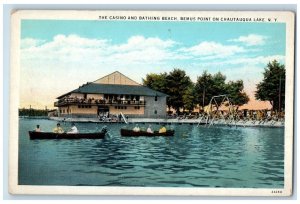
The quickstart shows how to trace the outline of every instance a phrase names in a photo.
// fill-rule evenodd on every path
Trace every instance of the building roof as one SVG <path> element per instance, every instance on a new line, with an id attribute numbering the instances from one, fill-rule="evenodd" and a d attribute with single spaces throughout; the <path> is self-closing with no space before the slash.
<path id="1" fill-rule="evenodd" d="M 72 91 L 58 97 L 56 98 L 59 99 L 69 94 L 74 93 L 104 94 L 109 94 L 128 95 L 151 96 L 168 96 L 162 92 L 156 91 L 145 86 L 129 85 L 109 84 L 89 83 L 87 83 Z"/>
<path id="2" fill-rule="evenodd" d="M 118 71 L 116 71 L 112 73 L 98 79 L 94 81 L 93 82 L 93 83 L 106 84 L 111 84 L 128 85 L 141 85 Z"/>
<path id="3" fill-rule="evenodd" d="M 249 99 L 251 100 L 246 104 L 243 105 L 239 107 L 239 110 L 271 110 L 272 108 L 272 106 L 269 101 L 260 101 L 252 99 L 253 100 Z"/>

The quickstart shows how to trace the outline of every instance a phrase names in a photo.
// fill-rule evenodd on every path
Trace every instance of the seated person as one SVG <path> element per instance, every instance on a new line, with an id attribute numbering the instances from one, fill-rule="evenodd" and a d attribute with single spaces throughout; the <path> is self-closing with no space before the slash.
<path id="1" fill-rule="evenodd" d="M 140 129 L 137 124 L 133 129 L 134 132 L 139 132 L 140 130 Z"/>
<path id="2" fill-rule="evenodd" d="M 63 129 L 60 127 L 60 123 L 57 123 L 57 128 L 56 126 L 53 130 L 54 133 L 64 133 Z"/>
<path id="3" fill-rule="evenodd" d="M 163 133 L 167 132 L 167 129 L 163 126 L 159 129 L 159 133 Z"/>
<path id="4" fill-rule="evenodd" d="M 41 132 L 40 125 L 37 125 L 35 131 L 36 132 Z"/>
<path id="5" fill-rule="evenodd" d="M 151 130 L 151 125 L 149 125 L 147 129 L 148 134 L 149 133 L 153 133 L 152 128 Z"/>
<path id="6" fill-rule="evenodd" d="M 72 127 L 71 127 L 70 131 L 66 132 L 71 134 L 78 133 L 79 132 L 76 126 L 75 127 L 75 123 L 72 123 Z"/>

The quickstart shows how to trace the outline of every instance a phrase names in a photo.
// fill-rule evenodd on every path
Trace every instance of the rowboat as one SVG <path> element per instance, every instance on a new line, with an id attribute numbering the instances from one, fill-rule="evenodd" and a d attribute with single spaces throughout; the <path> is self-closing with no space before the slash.
<path id="1" fill-rule="evenodd" d="M 136 132 L 132 130 L 122 129 L 121 130 L 121 136 L 128 136 L 126 137 L 133 136 L 151 136 L 149 137 L 154 136 L 173 136 L 175 132 L 174 130 L 168 130 L 168 131 L 164 133 L 160 133 L 157 131 L 152 132 L 154 133 L 145 132 L 147 131 L 142 131 Z"/>
<path id="2" fill-rule="evenodd" d="M 31 140 L 36 139 L 102 139 L 104 138 L 107 131 L 108 130 L 102 130 L 101 132 L 91 133 L 61 133 L 45 132 L 41 132 L 29 131 L 29 135 Z"/>

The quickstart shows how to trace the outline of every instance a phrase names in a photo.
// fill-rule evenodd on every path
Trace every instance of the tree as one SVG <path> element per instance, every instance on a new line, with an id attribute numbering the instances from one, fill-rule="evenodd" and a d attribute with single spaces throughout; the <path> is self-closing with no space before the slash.
<path id="1" fill-rule="evenodd" d="M 195 86 L 195 90 L 197 97 L 197 102 L 203 107 L 209 104 L 210 101 L 213 96 L 224 94 L 226 93 L 226 83 L 225 85 L 226 76 L 222 74 L 219 72 L 214 75 L 208 74 L 205 70 L 202 75 L 197 78 L 197 81 Z"/>
<path id="2" fill-rule="evenodd" d="M 244 87 L 243 82 L 242 80 L 238 80 L 236 81 L 230 81 L 226 84 L 226 88 L 228 96 L 231 100 L 231 101 L 234 105 L 238 105 L 239 106 L 244 104 L 248 102 L 249 100 L 249 98 L 247 94 L 243 91 Z"/>
<path id="3" fill-rule="evenodd" d="M 183 97 L 184 109 L 189 110 L 187 111 L 192 112 L 196 106 L 196 99 L 195 92 L 195 88 L 194 84 L 190 84 L 192 85 L 188 87 L 184 93 Z"/>
<path id="4" fill-rule="evenodd" d="M 153 73 L 147 74 L 145 79 L 141 79 L 143 80 L 143 85 L 144 85 L 152 89 L 165 93 L 167 89 L 166 79 L 167 75 L 167 73 L 166 72 L 158 74 Z"/>
<path id="5" fill-rule="evenodd" d="M 257 89 L 255 94 L 255 98 L 259 100 L 268 101 L 270 102 L 273 108 L 273 110 L 276 110 L 281 111 L 282 107 L 284 107 L 285 95 L 285 76 L 286 74 L 285 65 L 281 64 L 275 60 L 272 60 L 274 61 L 268 63 L 263 74 L 264 77 L 262 81 L 258 84 L 256 86 Z"/>
<path id="6" fill-rule="evenodd" d="M 210 86 L 212 83 L 212 75 L 208 73 L 206 72 L 208 71 L 204 71 L 202 75 L 197 78 L 197 81 L 195 86 L 196 98 L 197 102 L 202 105 L 202 107 L 206 106 L 209 102 L 210 98 L 209 97 L 209 92 L 208 90 Z"/>
<path id="7" fill-rule="evenodd" d="M 166 78 L 167 85 L 168 87 L 167 93 L 169 96 L 167 100 L 167 105 L 173 107 L 176 111 L 178 113 L 180 112 L 180 108 L 184 108 L 183 96 L 185 92 L 192 84 L 191 80 L 190 80 L 189 76 L 186 75 L 185 71 L 179 69 L 175 69 L 169 73 Z"/>

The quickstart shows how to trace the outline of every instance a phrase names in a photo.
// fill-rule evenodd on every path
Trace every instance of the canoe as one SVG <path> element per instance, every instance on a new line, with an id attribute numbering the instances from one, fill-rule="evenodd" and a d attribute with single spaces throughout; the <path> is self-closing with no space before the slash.
<path id="1" fill-rule="evenodd" d="M 104 131 L 93 133 L 61 133 L 45 132 L 41 132 L 29 131 L 29 135 L 31 140 L 36 139 L 102 139 L 104 138 L 107 131 L 105 129 Z"/>
<path id="2" fill-rule="evenodd" d="M 173 136 L 175 131 L 173 130 L 168 130 L 168 131 L 164 133 L 160 133 L 157 131 L 152 132 L 154 133 L 149 133 L 145 131 L 134 132 L 133 130 L 121 129 L 121 136 Z"/>

